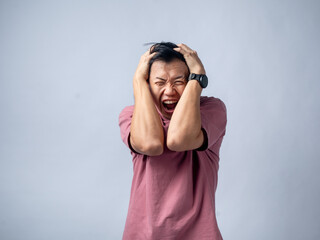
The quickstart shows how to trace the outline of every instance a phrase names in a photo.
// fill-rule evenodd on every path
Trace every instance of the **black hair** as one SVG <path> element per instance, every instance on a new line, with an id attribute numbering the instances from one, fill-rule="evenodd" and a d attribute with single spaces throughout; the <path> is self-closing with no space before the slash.
<path id="1" fill-rule="evenodd" d="M 176 59 L 178 59 L 182 61 L 187 65 L 187 64 L 183 55 L 173 49 L 179 47 L 175 44 L 171 42 L 161 42 L 159 43 L 148 43 L 144 45 L 146 45 L 153 44 L 150 49 L 150 54 L 156 52 L 158 53 L 154 55 L 149 62 L 149 74 L 148 74 L 150 77 L 150 72 L 152 64 L 156 61 L 163 61 L 167 63 L 168 63 Z"/>

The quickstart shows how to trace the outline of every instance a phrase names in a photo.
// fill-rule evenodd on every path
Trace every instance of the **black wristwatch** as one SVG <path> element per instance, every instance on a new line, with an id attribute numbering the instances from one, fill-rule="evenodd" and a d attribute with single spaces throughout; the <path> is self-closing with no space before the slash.
<path id="1" fill-rule="evenodd" d="M 197 80 L 202 88 L 206 88 L 208 84 L 208 79 L 206 75 L 204 74 L 199 74 L 191 73 L 189 76 L 188 80 Z"/>

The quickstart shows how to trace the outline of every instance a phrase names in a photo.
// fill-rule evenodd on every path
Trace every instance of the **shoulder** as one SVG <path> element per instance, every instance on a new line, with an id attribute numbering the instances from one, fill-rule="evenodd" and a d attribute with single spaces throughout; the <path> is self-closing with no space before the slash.
<path id="1" fill-rule="evenodd" d="M 219 110 L 225 112 L 226 112 L 226 107 L 224 103 L 221 99 L 215 97 L 201 96 L 200 99 L 200 109 L 205 111 L 206 110 Z"/>
<path id="2" fill-rule="evenodd" d="M 227 120 L 227 116 L 226 107 L 223 101 L 218 98 L 212 97 L 201 97 L 200 102 L 201 121 L 202 127 L 204 130 L 207 136 L 208 142 L 208 148 L 211 148 L 219 139 L 220 138 L 225 135 Z"/>
<path id="3" fill-rule="evenodd" d="M 133 114 L 134 109 L 134 105 L 130 105 L 132 106 L 127 106 L 122 109 L 119 115 L 119 117 L 124 116 L 129 116 Z"/>
<path id="4" fill-rule="evenodd" d="M 132 116 L 133 116 L 134 106 L 132 105 L 133 106 L 128 106 L 123 109 L 122 110 L 119 115 L 119 124 L 120 126 L 126 123 L 129 124 L 130 124 Z"/>
<path id="5" fill-rule="evenodd" d="M 210 126 L 214 126 L 220 129 L 224 129 L 226 127 L 227 117 L 227 112 L 226 107 L 223 101 L 218 98 L 212 97 L 201 97 L 200 104 L 201 119 L 203 126 L 210 125 Z"/>

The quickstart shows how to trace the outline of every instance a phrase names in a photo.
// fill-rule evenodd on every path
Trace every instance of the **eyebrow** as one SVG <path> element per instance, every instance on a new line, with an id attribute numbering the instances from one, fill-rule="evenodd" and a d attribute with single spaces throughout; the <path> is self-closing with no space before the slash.
<path id="1" fill-rule="evenodd" d="M 175 77 L 174 80 L 182 78 L 184 78 L 184 76 L 182 75 Z M 167 80 L 160 77 L 157 77 L 155 78 L 163 81 L 165 81 Z"/>

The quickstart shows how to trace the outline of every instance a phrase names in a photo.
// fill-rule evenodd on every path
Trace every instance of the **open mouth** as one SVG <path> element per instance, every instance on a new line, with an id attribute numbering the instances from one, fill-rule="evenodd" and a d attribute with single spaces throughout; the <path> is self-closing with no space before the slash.
<path id="1" fill-rule="evenodd" d="M 165 100 L 167 101 L 163 101 L 162 103 L 165 110 L 165 111 L 170 113 L 173 112 L 178 102 L 179 101 Z"/>

